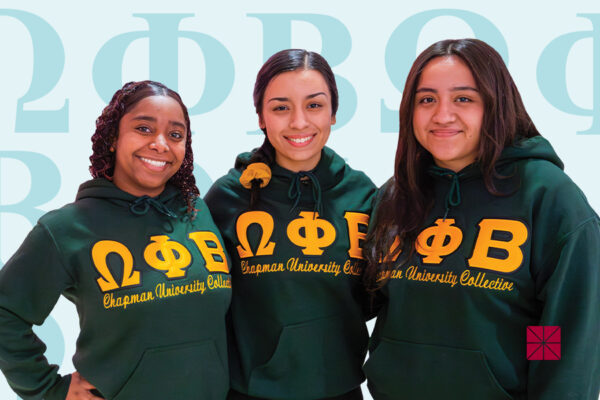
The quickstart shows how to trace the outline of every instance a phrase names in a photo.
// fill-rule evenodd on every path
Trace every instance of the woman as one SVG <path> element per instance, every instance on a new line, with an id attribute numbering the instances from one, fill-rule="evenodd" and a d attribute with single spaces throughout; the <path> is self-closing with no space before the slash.
<path id="1" fill-rule="evenodd" d="M 547 141 L 540 136 L 525 109 L 516 86 L 497 51 L 475 38 L 436 42 L 417 57 L 408 76 L 400 108 L 400 129 L 394 176 L 380 191 L 373 230 L 369 234 L 365 252 L 368 262 L 367 281 L 379 288 L 385 303 L 378 317 L 365 370 L 374 399 L 597 399 L 600 380 L 600 238 L 598 218 L 579 189 L 562 171 L 563 165 Z"/>
<path id="2" fill-rule="evenodd" d="M 0 365 L 11 387 L 23 398 L 68 399 L 224 399 L 229 387 L 227 361 L 225 316 L 230 300 L 228 261 L 221 245 L 221 238 L 203 201 L 199 198 L 193 175 L 190 122 L 186 108 L 178 94 L 156 81 L 128 82 L 113 97 L 96 122 L 90 170 L 94 179 L 81 184 L 75 202 L 42 217 L 21 246 L 0 272 Z M 81 329 L 73 362 L 77 372 L 60 377 L 57 365 L 49 365 L 43 354 L 46 346 L 32 333 L 31 324 L 42 324 L 61 294 L 77 306 Z"/>
<path id="3" fill-rule="evenodd" d="M 362 307 L 365 298 L 361 283 L 361 245 L 366 233 L 374 185 L 363 173 L 352 170 L 335 152 L 325 146 L 337 112 L 338 96 L 334 76 L 327 62 L 317 53 L 293 49 L 275 53 L 258 72 L 254 92 L 254 102 L 260 127 L 266 135 L 262 147 L 238 157 L 233 170 L 213 184 L 205 199 L 223 236 L 232 261 L 233 294 L 231 312 L 232 335 L 229 343 L 231 382 L 230 399 L 361 399 L 360 384 L 364 379 L 361 367 L 366 352 L 367 334 Z"/>

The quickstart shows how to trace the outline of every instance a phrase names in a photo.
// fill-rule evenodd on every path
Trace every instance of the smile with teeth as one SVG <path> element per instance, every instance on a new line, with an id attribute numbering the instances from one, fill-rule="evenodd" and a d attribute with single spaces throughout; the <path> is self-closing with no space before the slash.
<path id="1" fill-rule="evenodd" d="M 167 163 L 168 162 L 164 161 L 155 160 L 143 157 L 140 156 L 139 158 L 145 163 L 146 163 L 154 167 L 160 168 L 164 167 Z"/>
<path id="2" fill-rule="evenodd" d="M 316 135 L 317 134 L 313 135 L 297 137 L 291 137 L 286 136 L 285 138 L 290 142 L 295 145 L 302 145 L 306 144 L 311 141 Z"/>

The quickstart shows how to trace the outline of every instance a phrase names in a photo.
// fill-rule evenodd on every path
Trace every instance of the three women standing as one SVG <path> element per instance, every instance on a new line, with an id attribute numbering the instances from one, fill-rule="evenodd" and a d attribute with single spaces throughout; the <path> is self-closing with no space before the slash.
<path id="1" fill-rule="evenodd" d="M 365 368 L 374 399 L 488 398 L 597 398 L 600 379 L 600 292 L 600 239 L 598 219 L 579 190 L 562 171 L 562 164 L 546 140 L 540 137 L 500 56 L 482 41 L 467 39 L 438 42 L 420 54 L 409 73 L 400 110 L 400 128 L 395 175 L 381 190 L 366 253 L 370 265 L 366 277 L 384 299 L 371 344 L 371 356 Z M 129 83 L 117 92 L 97 122 L 91 171 L 95 179 L 82 185 L 75 203 L 44 216 L 0 274 L 0 366 L 14 389 L 22 395 L 52 398 L 224 398 L 228 389 L 224 315 L 229 303 L 228 261 L 219 236 L 193 184 L 189 116 L 178 95 L 154 82 Z M 206 198 L 232 258 L 233 296 L 230 317 L 231 399 L 359 399 L 367 337 L 361 258 L 375 186 L 364 174 L 354 171 L 326 145 L 339 103 L 333 74 L 322 56 L 302 50 L 286 50 L 273 55 L 258 72 L 253 99 L 266 142 L 257 150 L 239 155 L 234 169 L 214 184 Z M 61 293 L 76 304 L 81 322 L 73 377 L 60 377 L 41 355 L 45 347 L 31 332 L 31 323 L 42 323 Z M 542 326 L 542 338 L 563 339 L 557 361 L 529 361 L 539 349 L 525 344 L 527 326 Z"/>

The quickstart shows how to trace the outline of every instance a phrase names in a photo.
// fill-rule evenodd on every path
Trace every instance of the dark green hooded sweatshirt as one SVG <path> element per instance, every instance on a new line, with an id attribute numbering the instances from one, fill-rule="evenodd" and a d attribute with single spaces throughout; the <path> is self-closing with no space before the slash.
<path id="1" fill-rule="evenodd" d="M 229 345 L 232 388 L 247 395 L 271 399 L 317 399 L 338 396 L 357 388 L 364 379 L 361 367 L 365 357 L 368 337 L 363 309 L 366 299 L 362 284 L 361 246 L 366 232 L 375 186 L 362 172 L 354 171 L 331 149 L 325 148 L 317 167 L 311 172 L 294 173 L 277 165 L 272 166 L 271 182 L 260 191 L 260 200 L 255 210 L 249 209 L 250 191 L 239 183 L 242 168 L 232 170 L 213 185 L 205 199 L 225 240 L 227 249 L 232 258 L 233 294 L 231 312 L 233 331 Z M 238 158 L 238 164 L 246 164 L 251 154 L 245 153 Z"/>
<path id="2" fill-rule="evenodd" d="M 502 196 L 493 196 L 486 190 L 477 164 L 469 166 L 458 173 L 432 166 L 435 204 L 423 229 L 413 256 L 389 275 L 389 280 L 382 290 L 386 303 L 379 314 L 370 346 L 370 356 L 364 368 L 372 395 L 377 400 L 421 399 L 515 399 L 598 400 L 600 385 L 600 234 L 598 218 L 579 189 L 562 170 L 562 164 L 548 142 L 541 136 L 520 141 L 503 151 L 499 164 L 499 173 L 510 178 L 497 180 Z M 535 328 L 527 334 L 528 326 L 546 326 L 543 335 Z"/>
<path id="3" fill-rule="evenodd" d="M 43 356 L 45 345 L 32 333 L 31 324 L 42 324 L 61 294 L 75 304 L 79 315 L 80 330 L 73 362 L 76 369 L 107 399 L 224 399 L 229 388 L 225 319 L 231 295 L 228 261 L 222 250 L 222 239 L 203 201 L 198 199 L 195 219 L 190 219 L 178 189 L 169 185 L 156 199 L 145 196 L 138 198 L 122 191 L 105 179 L 95 179 L 81 185 L 75 202 L 42 216 L 21 246 L 0 272 L 0 366 L 12 388 L 24 399 L 65 399 L 71 377 L 57 375 L 58 366 L 49 364 Z"/>

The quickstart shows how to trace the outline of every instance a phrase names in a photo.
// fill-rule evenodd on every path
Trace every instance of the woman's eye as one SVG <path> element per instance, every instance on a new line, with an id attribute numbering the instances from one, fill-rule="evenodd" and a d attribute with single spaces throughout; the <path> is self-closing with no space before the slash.
<path id="1" fill-rule="evenodd" d="M 319 103 L 310 103 L 307 107 L 307 108 L 312 109 L 317 109 L 322 107 L 323 106 Z"/>
<path id="2" fill-rule="evenodd" d="M 457 102 L 471 102 L 472 100 L 470 98 L 463 96 L 461 96 L 456 99 Z"/>
<path id="3" fill-rule="evenodd" d="M 145 126 L 139 126 L 135 129 L 142 133 L 147 134 L 147 133 L 151 133 L 151 129 L 149 127 Z"/>
<path id="4" fill-rule="evenodd" d="M 420 101 L 417 101 L 421 104 L 428 104 L 434 102 L 434 99 L 431 97 L 424 97 L 418 100 Z"/>
<path id="5" fill-rule="evenodd" d="M 170 135 L 173 138 L 179 140 L 184 138 L 184 134 L 178 131 L 173 131 L 175 132 L 171 132 Z"/>
<path id="6" fill-rule="evenodd" d="M 283 105 L 278 105 L 273 108 L 273 111 L 284 111 L 288 109 L 287 106 Z"/>

